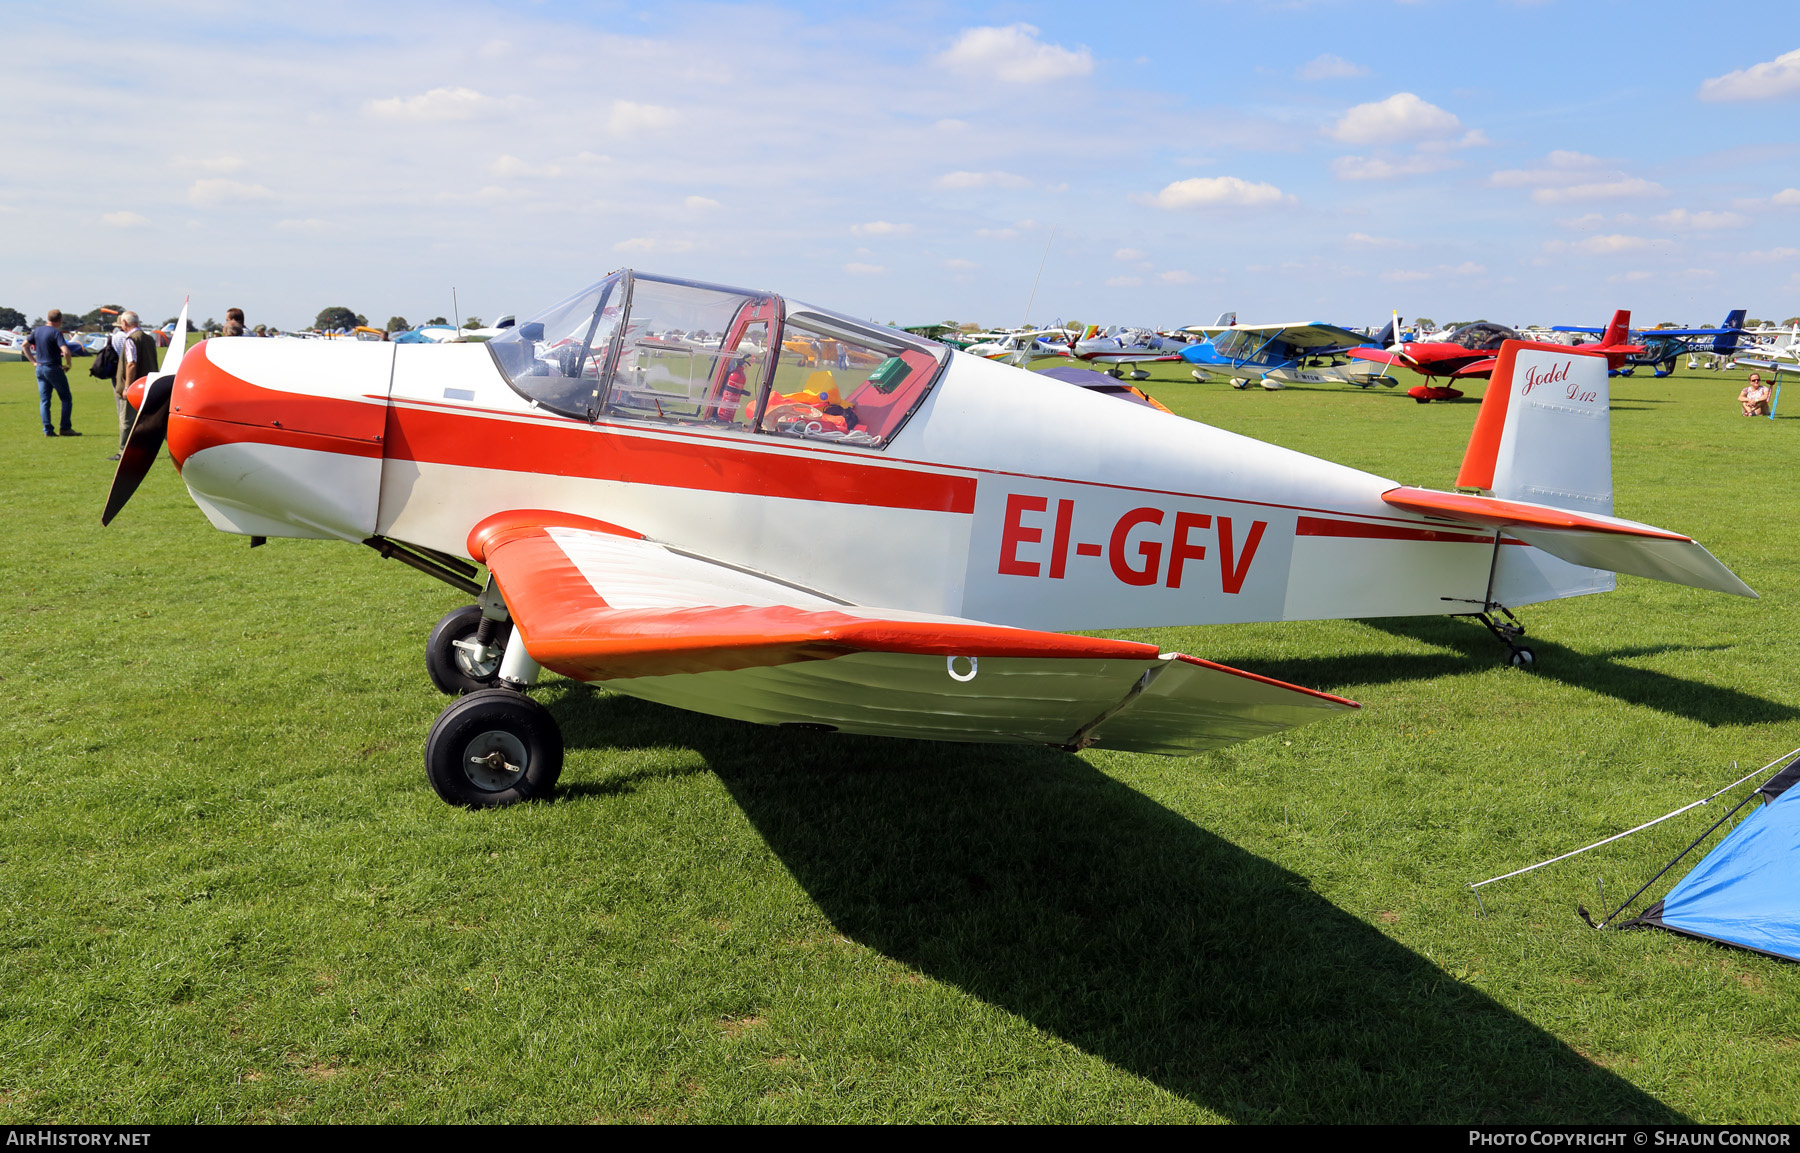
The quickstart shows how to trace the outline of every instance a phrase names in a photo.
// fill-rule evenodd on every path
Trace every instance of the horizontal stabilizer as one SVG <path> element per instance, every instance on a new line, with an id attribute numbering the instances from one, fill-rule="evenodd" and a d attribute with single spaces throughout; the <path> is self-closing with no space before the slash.
<path id="1" fill-rule="evenodd" d="M 1383 493 L 1383 502 L 1405 511 L 1500 530 L 1569 563 L 1753 598 L 1758 595 L 1693 538 L 1625 519 L 1512 500 L 1402 487 Z"/>
<path id="2" fill-rule="evenodd" d="M 1141 643 L 1018 629 L 954 617 L 859 606 L 671 548 L 618 528 L 561 514 L 525 511 L 490 517 L 471 534 L 470 554 L 489 566 L 530 655 L 555 672 L 677 707 L 764 724 L 798 724 L 852 733 L 955 741 L 1016 742 L 1185 755 L 1268 734 L 1358 707 L 1353 702 Z"/>

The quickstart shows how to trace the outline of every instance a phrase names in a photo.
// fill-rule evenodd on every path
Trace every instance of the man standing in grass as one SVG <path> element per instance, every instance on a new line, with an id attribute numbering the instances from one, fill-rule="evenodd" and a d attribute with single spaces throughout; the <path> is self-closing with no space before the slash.
<path id="1" fill-rule="evenodd" d="M 51 422 L 51 399 L 53 391 L 61 400 L 61 436 L 80 436 L 71 426 L 72 399 L 66 373 L 70 365 L 70 353 L 64 340 L 61 326 L 62 312 L 53 308 L 47 313 L 46 322 L 33 330 L 26 348 L 26 357 L 36 365 L 36 377 L 40 400 L 40 415 L 45 437 L 58 435 Z"/>
<path id="2" fill-rule="evenodd" d="M 120 424 L 120 442 L 121 454 L 136 412 L 126 398 L 126 390 L 139 379 L 154 372 L 157 367 L 157 347 L 154 337 L 140 328 L 138 315 L 133 311 L 125 310 L 119 315 L 119 331 L 111 338 L 118 358 L 114 379 L 114 388 Z M 118 460 L 120 454 L 115 454 L 107 459 Z"/>

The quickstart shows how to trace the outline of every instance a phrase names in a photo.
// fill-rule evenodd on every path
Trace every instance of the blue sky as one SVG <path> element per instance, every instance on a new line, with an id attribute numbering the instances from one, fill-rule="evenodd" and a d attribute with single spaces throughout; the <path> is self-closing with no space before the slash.
<path id="1" fill-rule="evenodd" d="M 1731 306 L 1778 319 L 1800 313 L 1800 24 L 1787 4 L 1696 6 L 1648 3 L 1419 3 L 949 4 L 207 3 L 90 7 L 79 25 L 30 0 L 6 8 L 14 34 L 0 86 L 9 117 L 9 160 L 0 170 L 0 301 L 30 314 L 120 301 L 160 320 L 189 293 L 201 318 L 239 304 L 257 321 L 298 327 L 327 304 L 345 304 L 375 320 L 448 314 L 454 285 L 466 314 L 530 313 L 621 264 L 765 288 L 882 320 L 1021 323 L 1040 261 L 1045 265 L 1031 317 L 1171 326 L 1215 317 L 1377 323 L 1390 309 L 1437 318 L 1599 324 L 1618 306 L 1642 320 L 1718 321 Z M 65 35 L 55 53 L 35 28 Z"/>

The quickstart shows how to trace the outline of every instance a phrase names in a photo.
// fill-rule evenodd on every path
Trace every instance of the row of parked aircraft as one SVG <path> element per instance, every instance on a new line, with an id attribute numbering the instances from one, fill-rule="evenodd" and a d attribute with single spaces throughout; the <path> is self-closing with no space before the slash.
<path id="1" fill-rule="evenodd" d="M 1606 356 L 1610 374 L 1630 376 L 1638 367 L 1652 367 L 1658 377 L 1671 373 L 1679 357 L 1707 354 L 1762 368 L 1800 371 L 1796 358 L 1799 332 L 1784 345 L 1744 328 L 1745 310 L 1733 310 L 1719 327 L 1632 330 L 1629 310 L 1618 310 L 1606 327 L 1563 326 L 1524 332 L 1486 320 L 1435 333 L 1406 333 L 1397 314 L 1377 333 L 1317 322 L 1239 325 L 1235 313 L 1225 313 L 1213 325 L 1196 325 L 1173 331 L 1126 327 L 1067 329 L 1060 327 L 975 334 L 965 352 L 1021 366 L 1042 358 L 1064 358 L 1088 362 L 1119 378 L 1146 379 L 1148 363 L 1187 361 L 1196 380 L 1225 379 L 1240 390 L 1255 382 L 1272 391 L 1293 384 L 1397 385 L 1393 369 L 1406 369 L 1426 380 L 1408 391 L 1420 403 L 1462 396 L 1455 382 L 1490 376 L 1503 342 L 1531 338 L 1587 347 Z"/>

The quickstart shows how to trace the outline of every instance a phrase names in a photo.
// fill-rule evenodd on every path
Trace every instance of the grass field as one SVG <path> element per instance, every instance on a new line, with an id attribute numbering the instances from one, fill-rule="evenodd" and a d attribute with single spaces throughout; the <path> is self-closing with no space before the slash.
<path id="1" fill-rule="evenodd" d="M 1617 593 L 1525 609 L 1539 671 L 1517 672 L 1478 624 L 1445 618 L 1157 630 L 1131 635 L 1362 701 L 1362 713 L 1193 759 L 896 742 L 766 729 L 672 711 L 550 677 L 539 691 L 570 742 L 556 802 L 475 814 L 446 807 L 423 781 L 422 739 L 441 706 L 422 668 L 424 634 L 458 595 L 365 549 L 279 539 L 258 550 L 208 527 L 165 462 L 111 529 L 98 526 L 112 442 L 110 396 L 76 364 L 78 441 L 41 437 L 27 364 L 0 365 L 0 483 L 10 536 L 0 567 L 10 655 L 1 667 L 0 1121 L 1673 1121 L 1793 1121 L 1800 967 L 1660 932 L 1594 933 L 1573 912 L 1628 892 L 1711 820 L 1717 805 L 1566 864 L 1487 888 L 1483 917 L 1464 886 L 1663 814 L 1800 742 L 1796 471 L 1790 420 L 1743 420 L 1733 399 L 1744 374 L 1613 381 L 1618 514 L 1695 534 L 1765 597 L 1757 603 L 1624 577 Z M 1418 405 L 1385 389 L 1234 390 L 1165 376 L 1145 387 L 1180 413 L 1415 484 L 1448 488 L 1477 408 L 1473 403 Z"/>

